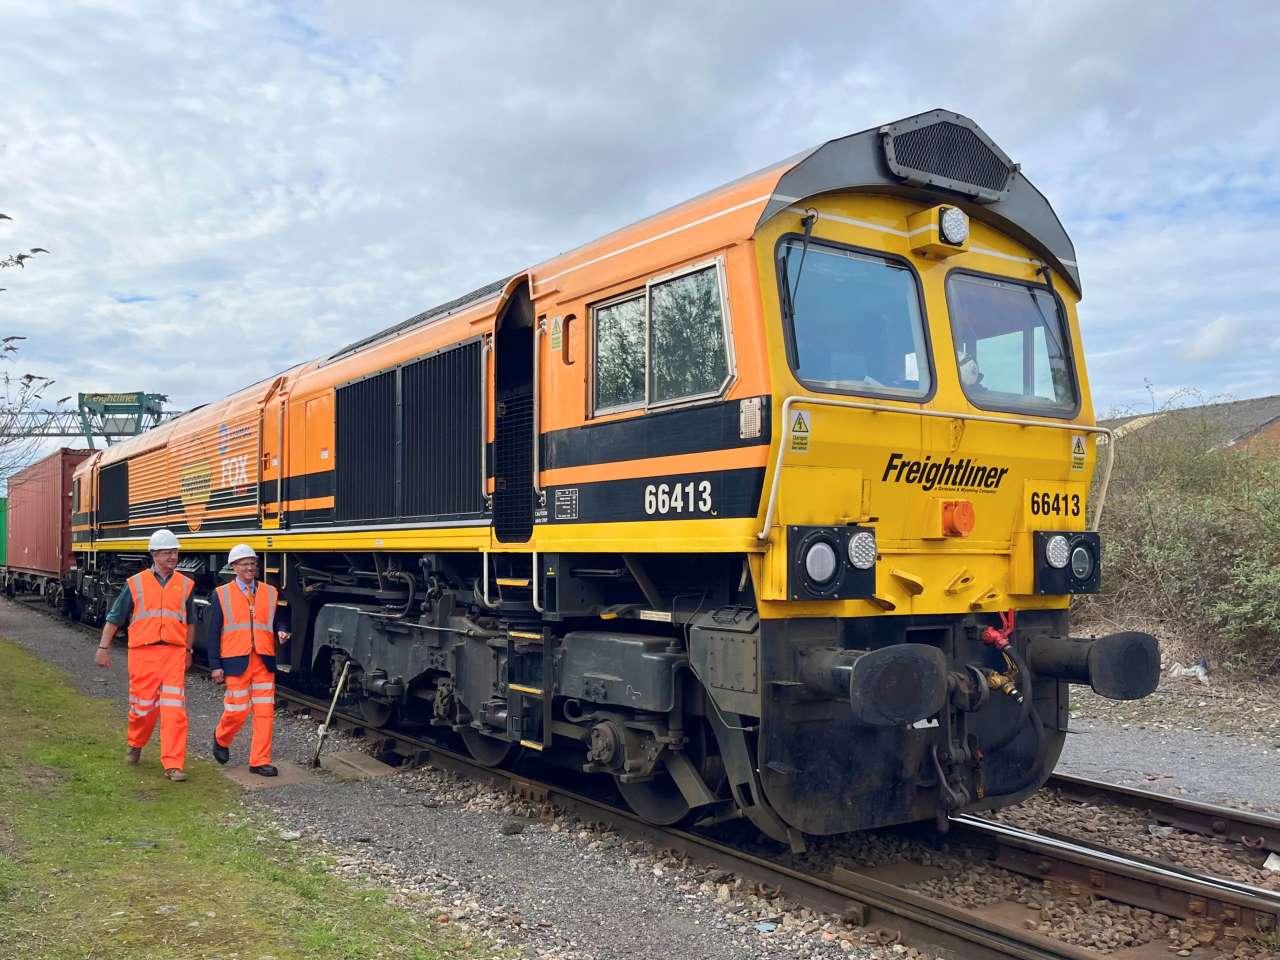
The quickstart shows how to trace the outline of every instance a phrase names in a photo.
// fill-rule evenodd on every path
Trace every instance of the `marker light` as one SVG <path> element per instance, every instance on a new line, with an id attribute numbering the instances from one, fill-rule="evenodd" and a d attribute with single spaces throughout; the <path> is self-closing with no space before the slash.
<path id="1" fill-rule="evenodd" d="M 1083 546 L 1078 546 L 1071 552 L 1070 561 L 1072 575 L 1079 580 L 1088 580 L 1092 575 L 1094 568 L 1094 559 L 1090 550 Z"/>
<path id="2" fill-rule="evenodd" d="M 1055 569 L 1061 569 L 1067 566 L 1070 556 L 1069 544 L 1067 538 L 1061 535 L 1055 535 L 1048 539 L 1045 548 L 1046 562 Z"/>
<path id="3" fill-rule="evenodd" d="M 940 231 L 942 239 L 946 242 L 953 245 L 961 245 L 969 238 L 969 218 L 963 211 L 955 207 L 945 207 L 940 218 Z"/>
<path id="4" fill-rule="evenodd" d="M 807 550 L 804 557 L 805 570 L 808 575 L 815 583 L 822 584 L 829 582 L 835 575 L 838 564 L 838 560 L 835 550 L 830 543 L 824 540 L 819 540 L 811 545 Z"/>
<path id="5" fill-rule="evenodd" d="M 848 543 L 848 554 L 850 562 L 856 569 L 865 570 L 873 567 L 876 559 L 877 549 L 875 537 L 873 533 L 866 531 L 860 531 L 852 536 Z"/>

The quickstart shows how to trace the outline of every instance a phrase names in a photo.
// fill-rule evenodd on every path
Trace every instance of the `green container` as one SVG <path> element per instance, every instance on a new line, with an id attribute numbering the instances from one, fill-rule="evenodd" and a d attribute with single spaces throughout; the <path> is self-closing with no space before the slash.
<path id="1" fill-rule="evenodd" d="M 7 565 L 7 520 L 8 508 L 7 497 L 0 497 L 0 567 Z"/>

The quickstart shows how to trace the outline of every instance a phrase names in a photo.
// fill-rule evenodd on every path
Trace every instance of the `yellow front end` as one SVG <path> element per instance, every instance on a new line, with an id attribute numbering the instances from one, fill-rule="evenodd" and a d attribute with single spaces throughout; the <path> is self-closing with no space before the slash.
<path id="1" fill-rule="evenodd" d="M 762 618 L 983 614 L 1002 610 L 1065 609 L 1069 597 L 1037 592 L 1032 566 L 1032 532 L 1082 530 L 1098 451 L 1072 289 L 1059 278 L 1048 288 L 1041 263 L 1023 246 L 973 217 L 963 243 L 949 244 L 940 236 L 940 214 L 947 210 L 884 196 L 837 193 L 798 204 L 766 223 L 756 237 L 773 391 L 776 440 L 763 498 L 770 507 L 766 554 L 753 558 Z M 815 599 L 796 587 L 797 571 L 788 543 L 798 526 L 859 526 L 875 532 L 874 595 L 861 599 Z M 1051 306 L 1056 295 L 1062 302 L 1062 320 Z"/>

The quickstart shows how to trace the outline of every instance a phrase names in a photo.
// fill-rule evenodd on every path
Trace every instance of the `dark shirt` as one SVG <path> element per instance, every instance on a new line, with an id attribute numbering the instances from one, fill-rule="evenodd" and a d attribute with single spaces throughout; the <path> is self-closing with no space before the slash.
<path id="1" fill-rule="evenodd" d="M 223 624 L 222 606 L 215 593 L 211 599 L 206 616 L 205 626 L 207 642 L 207 654 L 210 670 L 222 669 L 228 676 L 241 676 L 248 668 L 249 656 L 223 658 L 221 654 L 221 639 Z M 277 605 L 273 627 L 273 632 L 290 632 L 290 613 L 288 607 Z M 264 663 L 270 671 L 274 672 L 276 665 L 274 656 L 262 656 Z M 255 590 L 261 586 L 261 582 L 255 582 Z M 239 586 L 238 578 L 232 583 Z"/>
<path id="2" fill-rule="evenodd" d="M 126 626 L 132 615 L 134 605 L 131 591 L 127 583 L 114 602 L 105 619 L 118 627 Z M 188 625 L 194 623 L 194 590 L 187 602 L 186 616 Z M 167 583 L 169 578 L 161 576 L 153 565 L 150 569 L 163 587 Z"/>

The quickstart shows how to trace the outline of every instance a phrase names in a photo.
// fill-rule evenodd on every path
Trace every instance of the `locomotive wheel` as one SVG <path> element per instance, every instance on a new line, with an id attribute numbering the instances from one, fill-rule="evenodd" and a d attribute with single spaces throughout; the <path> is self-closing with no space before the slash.
<path id="1" fill-rule="evenodd" d="M 679 822 L 689 815 L 691 808 L 664 765 L 649 781 L 625 783 L 615 775 L 615 784 L 628 806 L 641 818 L 656 825 L 668 826 Z M 724 774 L 722 761 L 714 749 L 714 737 L 706 723 L 699 723 L 687 730 L 688 740 L 686 752 L 700 776 L 713 793 L 722 793 Z"/>
<path id="2" fill-rule="evenodd" d="M 477 763 L 487 767 L 499 766 L 513 756 L 519 744 L 486 735 L 468 726 L 461 731 L 461 737 L 468 752 Z"/>
<path id="3" fill-rule="evenodd" d="M 656 825 L 668 826 L 677 823 L 690 813 L 691 809 L 669 774 L 663 771 L 647 781 L 627 783 L 615 776 L 615 783 L 627 805 L 641 818 Z"/>
<path id="4" fill-rule="evenodd" d="M 379 728 L 384 726 L 390 721 L 393 710 L 392 705 L 379 701 L 361 697 L 354 705 L 353 713 L 361 719 L 369 728 Z"/>

